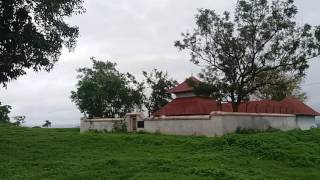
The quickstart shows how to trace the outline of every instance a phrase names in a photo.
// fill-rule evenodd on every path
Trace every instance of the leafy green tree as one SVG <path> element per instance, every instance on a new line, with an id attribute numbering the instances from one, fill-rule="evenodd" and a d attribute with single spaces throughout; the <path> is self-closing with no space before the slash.
<path id="1" fill-rule="evenodd" d="M 1 105 L 1 101 L 0 103 L 0 123 L 9 123 L 10 121 L 9 115 L 11 108 L 11 106 L 7 105 Z"/>
<path id="2" fill-rule="evenodd" d="M 313 27 L 307 24 L 300 27 L 295 21 L 295 17 L 298 11 L 293 0 L 276 0 L 272 1 L 264 0 L 238 0 L 233 19 L 228 12 L 224 12 L 223 15 L 217 15 L 215 11 L 208 9 L 200 9 L 196 17 L 196 27 L 193 33 L 182 33 L 183 39 L 175 42 L 175 46 L 182 50 L 186 50 L 190 52 L 191 56 L 191 61 L 197 65 L 204 67 L 201 76 L 203 80 L 207 85 L 200 85 L 203 87 L 208 86 L 211 90 L 210 95 L 218 99 L 232 102 L 233 107 L 233 111 L 238 111 L 239 104 L 262 88 L 273 84 L 274 79 L 272 74 L 274 71 L 284 74 L 291 74 L 293 78 L 299 78 L 303 77 L 308 66 L 308 60 L 319 56 L 320 46 L 320 26 Z"/>
<path id="3" fill-rule="evenodd" d="M 170 89 L 176 86 L 177 85 L 177 81 L 170 78 L 169 77 L 167 72 L 160 71 L 160 70 L 155 69 L 149 73 L 143 70 L 143 74 L 145 78 L 145 81 L 148 86 L 151 90 L 151 92 L 150 96 L 146 98 L 144 104 L 148 111 L 148 115 L 150 116 L 153 112 L 155 112 L 168 103 L 172 98 L 171 94 L 167 92 Z"/>
<path id="4" fill-rule="evenodd" d="M 306 101 L 307 97 L 306 93 L 302 91 L 301 86 L 302 80 L 304 79 L 298 78 L 293 78 L 290 76 L 283 74 L 275 74 L 274 77 L 274 82 L 270 85 L 268 85 L 258 90 L 255 95 L 256 96 L 261 99 L 270 99 L 280 101 L 289 96 L 294 97 L 302 101 Z"/>
<path id="5" fill-rule="evenodd" d="M 91 68 L 81 68 L 77 71 L 81 74 L 78 76 L 79 80 L 77 86 L 77 90 L 71 92 L 71 98 L 74 103 L 78 106 L 79 110 L 90 118 L 97 117 L 123 117 L 127 113 L 131 112 L 137 108 L 141 109 L 143 102 L 143 92 L 144 88 L 143 83 L 137 82 L 134 76 L 128 73 L 126 74 L 120 73 L 116 68 L 116 63 L 109 62 L 97 61 L 92 57 L 93 67 Z"/>
<path id="6" fill-rule="evenodd" d="M 65 19 L 75 14 L 79 14 L 84 12 L 84 8 L 82 6 L 83 0 L 27 0 L 1 0 L 0 3 L 0 83 L 5 87 L 7 82 L 20 76 L 26 74 L 25 70 L 31 68 L 36 71 L 39 71 L 43 69 L 48 71 L 52 69 L 54 64 L 60 56 L 63 45 L 65 45 L 69 50 L 73 50 L 76 44 L 76 40 L 79 34 L 78 27 L 69 25 Z"/>

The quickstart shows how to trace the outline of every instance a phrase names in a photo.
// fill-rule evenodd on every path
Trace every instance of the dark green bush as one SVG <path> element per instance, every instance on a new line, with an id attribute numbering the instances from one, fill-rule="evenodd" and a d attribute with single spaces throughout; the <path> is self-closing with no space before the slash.
<path id="1" fill-rule="evenodd" d="M 118 121 L 114 122 L 113 127 L 113 131 L 116 132 L 127 132 L 127 124 L 123 119 L 122 121 Z"/>

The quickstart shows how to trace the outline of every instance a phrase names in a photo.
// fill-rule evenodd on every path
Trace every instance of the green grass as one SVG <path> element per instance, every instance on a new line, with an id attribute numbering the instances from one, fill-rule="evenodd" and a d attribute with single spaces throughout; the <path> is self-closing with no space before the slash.
<path id="1" fill-rule="evenodd" d="M 80 134 L 78 129 L 35 129 L 15 127 L 0 125 L 0 179 L 90 179 L 202 179 L 320 179 L 320 130 L 279 132 L 252 134 L 234 134 L 219 138 L 171 136 L 152 134 L 124 134 L 118 133 L 102 134 L 92 133 Z"/>

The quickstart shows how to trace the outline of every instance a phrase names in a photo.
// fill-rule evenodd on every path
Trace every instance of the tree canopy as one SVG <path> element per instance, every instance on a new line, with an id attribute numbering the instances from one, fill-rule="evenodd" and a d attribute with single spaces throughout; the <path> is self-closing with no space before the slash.
<path id="1" fill-rule="evenodd" d="M 294 97 L 302 101 L 308 100 L 307 99 L 307 95 L 306 93 L 302 91 L 301 84 L 303 80 L 303 79 L 299 78 L 295 78 L 287 75 L 285 74 L 279 74 L 274 78 L 274 82 L 275 81 L 273 85 L 268 85 L 262 88 L 258 89 L 257 93 L 255 94 L 257 98 L 264 99 L 270 99 L 279 101 L 284 99 L 287 97 Z"/>
<path id="2" fill-rule="evenodd" d="M 277 83 L 274 78 L 274 74 L 284 74 L 289 75 L 293 78 L 300 78 L 305 76 L 305 72 L 308 67 L 308 60 L 319 56 L 320 48 L 320 26 L 313 26 L 306 24 L 300 27 L 295 21 L 295 17 L 298 12 L 293 0 L 238 0 L 233 19 L 228 11 L 219 16 L 214 10 L 206 9 L 200 9 L 196 17 L 196 27 L 193 33 L 182 33 L 182 40 L 175 42 L 175 46 L 182 50 L 186 50 L 190 52 L 192 62 L 204 68 L 200 75 L 206 84 L 199 85 L 211 96 L 226 101 L 231 101 L 233 105 L 233 110 L 238 111 L 239 104 L 249 98 L 260 89 L 266 87 L 275 87 Z"/>
<path id="3" fill-rule="evenodd" d="M 73 102 L 77 105 L 80 111 L 86 114 L 89 118 L 98 117 L 123 117 L 126 113 L 131 112 L 137 108 L 141 109 L 143 102 L 144 98 L 143 91 L 144 87 L 142 83 L 137 82 L 134 76 L 128 73 L 127 74 L 121 73 L 116 69 L 116 64 L 109 61 L 104 62 L 102 61 L 98 61 L 92 58 L 93 66 L 92 68 L 81 68 L 78 70 L 79 74 L 79 80 L 77 84 L 77 90 L 71 92 L 71 98 Z"/>
<path id="4" fill-rule="evenodd" d="M 151 89 L 151 93 L 149 97 L 147 97 L 144 104 L 148 111 L 149 116 L 153 113 L 157 111 L 162 107 L 168 103 L 172 98 L 171 94 L 167 92 L 170 89 L 174 87 L 178 84 L 177 81 L 170 78 L 167 72 L 160 71 L 160 70 L 155 69 L 150 72 L 143 71 L 143 74 L 145 78 L 145 82 L 150 89 Z"/>
<path id="5" fill-rule="evenodd" d="M 78 27 L 70 25 L 66 22 L 66 18 L 73 16 L 71 15 L 79 14 L 84 12 L 83 4 L 83 0 L 51 0 L 1 0 L 0 3 L 0 84 L 6 86 L 7 82 L 27 73 L 25 70 L 31 68 L 36 71 L 39 71 L 43 69 L 48 71 L 52 69 L 55 63 L 60 56 L 63 45 L 72 51 L 76 44 L 76 40 L 79 34 Z"/>

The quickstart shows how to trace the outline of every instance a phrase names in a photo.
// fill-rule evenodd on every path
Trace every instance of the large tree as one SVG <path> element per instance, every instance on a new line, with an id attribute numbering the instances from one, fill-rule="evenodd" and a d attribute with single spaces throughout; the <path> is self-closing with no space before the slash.
<path id="1" fill-rule="evenodd" d="M 92 68 L 81 68 L 78 70 L 79 74 L 79 80 L 77 84 L 77 90 L 71 92 L 71 98 L 74 103 L 78 106 L 79 110 L 90 118 L 97 117 L 123 117 L 125 114 L 133 111 L 137 108 L 141 109 L 143 102 L 143 91 L 144 87 L 143 84 L 136 81 L 134 76 L 128 73 L 124 74 L 119 72 L 116 68 L 116 64 L 108 61 L 104 62 L 102 61 L 98 61 L 92 58 L 93 66 Z"/>
<path id="2" fill-rule="evenodd" d="M 160 70 L 155 69 L 149 73 L 143 70 L 143 74 L 145 78 L 145 82 L 147 85 L 151 90 L 150 96 L 147 97 L 144 103 L 144 104 L 148 111 L 148 115 L 150 116 L 150 115 L 158 110 L 169 102 L 172 98 L 171 94 L 167 92 L 170 89 L 176 86 L 177 85 L 177 81 L 170 78 L 167 72 L 164 72 Z"/>
<path id="3" fill-rule="evenodd" d="M 7 105 L 1 105 L 1 101 L 0 104 L 0 123 L 9 123 L 10 121 L 9 112 L 10 114 L 11 106 Z"/>
<path id="4" fill-rule="evenodd" d="M 54 64 L 60 56 L 63 45 L 72 51 L 76 44 L 76 40 L 79 34 L 78 27 L 70 25 L 66 22 L 66 18 L 71 17 L 72 15 L 84 12 L 84 8 L 82 6 L 84 0 L 1 0 L 0 3 L 0 84 L 6 86 L 7 82 L 27 73 L 25 70 L 31 68 L 36 71 L 39 71 L 43 69 L 48 71 L 52 69 Z"/>
<path id="5" fill-rule="evenodd" d="M 295 17 L 298 12 L 293 0 L 276 0 L 272 1 L 264 0 L 238 0 L 233 19 L 228 11 L 219 16 L 214 10 L 206 9 L 200 9 L 196 17 L 196 27 L 193 33 L 182 33 L 183 39 L 175 42 L 175 46 L 182 50 L 186 50 L 190 51 L 192 62 L 203 67 L 202 77 L 207 84 L 212 90 L 211 96 L 233 102 L 232 103 L 234 111 L 238 111 L 239 104 L 243 101 L 247 99 L 259 89 L 274 84 L 274 79 L 273 72 L 284 74 L 289 74 L 293 77 L 301 78 L 305 75 L 305 71 L 308 67 L 308 60 L 319 56 L 320 46 L 320 26 L 313 27 L 307 24 L 300 26 L 295 22 Z"/>

